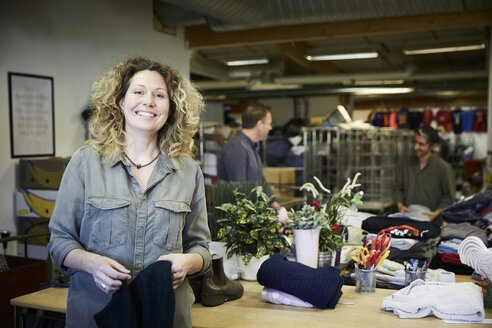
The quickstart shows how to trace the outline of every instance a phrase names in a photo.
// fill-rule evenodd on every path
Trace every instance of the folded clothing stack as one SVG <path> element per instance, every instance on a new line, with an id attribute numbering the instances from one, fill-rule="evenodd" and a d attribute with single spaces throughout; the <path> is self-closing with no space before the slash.
<path id="1" fill-rule="evenodd" d="M 446 320 L 460 322 L 481 322 L 485 316 L 482 293 L 481 288 L 472 283 L 454 283 L 450 284 L 437 282 L 425 282 L 421 280 L 415 280 L 408 286 L 383 299 L 382 308 L 388 311 L 392 311 L 401 318 L 421 318 L 429 315 L 433 315 L 441 319 Z"/>
<path id="2" fill-rule="evenodd" d="M 325 309 L 329 308 L 331 309 L 335 308 L 342 294 L 343 279 L 340 276 L 340 270 L 334 267 L 326 267 L 315 269 L 300 263 L 288 261 L 287 258 L 279 254 L 275 254 L 262 264 L 257 274 L 257 279 L 260 284 L 271 289 L 279 291 L 296 297 L 305 302 L 309 303 L 318 308 Z"/>

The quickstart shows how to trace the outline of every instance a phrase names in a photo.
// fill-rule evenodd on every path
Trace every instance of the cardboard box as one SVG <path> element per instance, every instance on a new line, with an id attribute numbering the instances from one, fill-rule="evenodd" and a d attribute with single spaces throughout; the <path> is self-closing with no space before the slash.
<path id="1" fill-rule="evenodd" d="M 267 182 L 270 183 L 271 188 L 273 193 L 278 197 L 293 197 L 295 193 L 296 179 L 296 173 L 295 168 L 289 167 L 263 167 L 263 173 Z"/>
<path id="2" fill-rule="evenodd" d="M 267 182 L 271 184 L 280 186 L 281 185 L 295 186 L 296 180 L 295 168 L 289 167 L 263 167 L 263 173 Z"/>
<path id="3" fill-rule="evenodd" d="M 36 234 L 45 233 L 47 234 L 27 239 L 27 244 L 34 245 L 42 245 L 45 249 L 48 244 L 50 238 L 49 233 L 49 219 L 45 218 L 27 217 L 16 217 L 17 229 L 17 235 Z M 18 255 L 24 255 L 24 241 L 18 241 Z M 38 258 L 40 257 L 35 255 L 40 252 L 30 248 L 28 250 L 28 254 L 30 258 Z M 48 254 L 44 251 L 42 259 L 46 259 Z M 22 254 L 20 252 L 22 247 Z"/>
<path id="4" fill-rule="evenodd" d="M 16 217 L 26 217 L 49 218 L 51 217 L 54 207 L 56 199 L 57 194 L 57 190 L 45 190 L 23 189 L 16 189 L 15 201 Z"/>
<path id="5" fill-rule="evenodd" d="M 25 189 L 58 189 L 65 169 L 68 164 L 70 158 L 62 158 L 55 157 L 47 159 L 27 160 L 23 159 L 19 160 L 18 169 L 18 187 Z"/>
<path id="6" fill-rule="evenodd" d="M 0 327 L 14 327 L 14 309 L 10 304 L 10 299 L 34 292 L 39 290 L 41 283 L 47 282 L 47 268 L 46 261 L 37 260 L 11 256 L 5 256 L 9 270 L 0 272 Z"/>
<path id="7" fill-rule="evenodd" d="M 278 198 L 279 197 L 294 197 L 295 193 L 294 187 L 285 186 L 275 187 L 275 185 L 271 185 L 272 191 L 274 195 Z"/>

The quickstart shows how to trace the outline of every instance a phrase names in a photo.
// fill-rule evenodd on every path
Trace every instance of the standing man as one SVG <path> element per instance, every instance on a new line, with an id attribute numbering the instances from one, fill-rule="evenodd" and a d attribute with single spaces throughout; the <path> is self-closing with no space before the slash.
<path id="1" fill-rule="evenodd" d="M 454 193 L 455 189 L 453 172 L 451 166 L 441 158 L 432 152 L 439 143 L 439 137 L 435 129 L 425 126 L 416 130 L 413 149 L 415 154 L 410 160 L 399 165 L 400 169 L 397 173 L 396 182 L 393 189 L 393 196 L 399 212 L 405 213 L 410 211 L 408 207 L 413 204 L 422 205 L 428 207 L 431 211 L 422 213 L 428 216 L 430 221 L 441 224 L 440 215 L 443 209 L 453 204 L 454 200 Z"/>
<path id="2" fill-rule="evenodd" d="M 242 113 L 242 129 L 231 139 L 225 144 L 220 153 L 218 163 L 218 177 L 220 180 L 233 181 L 251 181 L 266 182 L 265 178 L 263 174 L 263 169 L 260 157 L 255 147 L 256 143 L 266 139 L 272 127 L 272 117 L 270 108 L 261 104 L 254 104 L 248 106 Z M 272 207 L 276 208 L 280 205 L 274 200 Z M 271 189 L 266 192 L 271 193 Z"/>

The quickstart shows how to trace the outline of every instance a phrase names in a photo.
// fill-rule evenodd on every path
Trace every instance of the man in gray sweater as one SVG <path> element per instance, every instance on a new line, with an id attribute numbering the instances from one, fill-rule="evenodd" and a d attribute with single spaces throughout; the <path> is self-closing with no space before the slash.
<path id="1" fill-rule="evenodd" d="M 441 158 L 433 152 L 439 142 L 439 137 L 436 130 L 430 127 L 425 126 L 417 129 L 415 136 L 413 149 L 415 155 L 409 160 L 403 161 L 400 163 L 393 189 L 393 197 L 399 212 L 404 213 L 410 212 L 409 205 L 421 205 L 426 207 L 430 210 L 421 214 L 428 216 L 430 221 L 440 224 L 442 223 L 440 216 L 443 209 L 453 204 L 455 188 L 453 171 L 451 166 Z"/>

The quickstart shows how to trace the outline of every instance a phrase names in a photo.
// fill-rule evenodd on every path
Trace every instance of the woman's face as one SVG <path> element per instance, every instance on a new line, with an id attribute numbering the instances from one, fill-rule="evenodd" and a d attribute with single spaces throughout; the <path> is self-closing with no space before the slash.
<path id="1" fill-rule="evenodd" d="M 169 113 L 170 104 L 168 94 L 167 87 L 163 78 L 158 72 L 154 71 L 144 70 L 136 73 L 130 81 L 129 87 L 124 97 L 119 104 L 125 118 L 125 130 L 129 135 L 140 134 L 155 134 L 163 127 L 167 120 Z"/>

